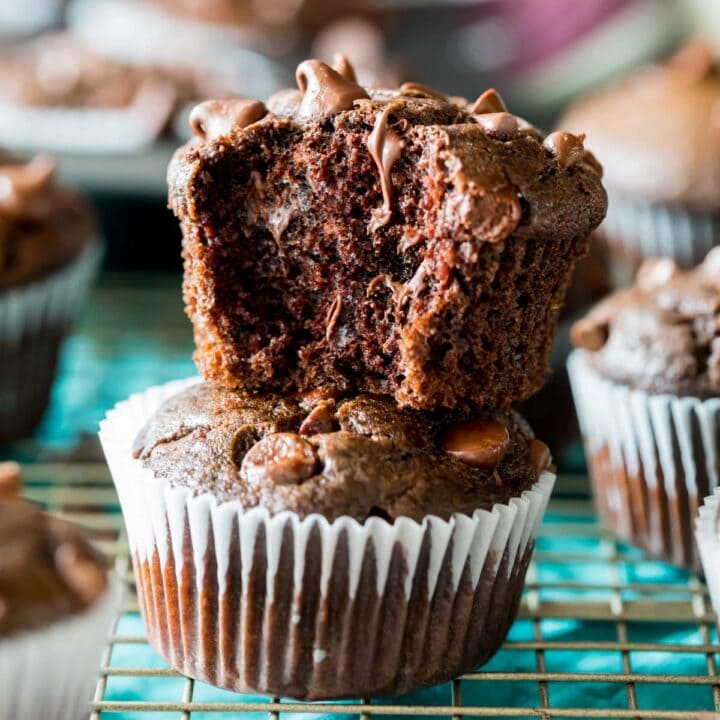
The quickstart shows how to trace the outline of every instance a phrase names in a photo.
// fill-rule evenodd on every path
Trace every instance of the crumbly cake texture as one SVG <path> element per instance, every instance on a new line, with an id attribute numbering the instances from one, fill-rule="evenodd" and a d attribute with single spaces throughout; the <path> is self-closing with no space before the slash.
<path id="1" fill-rule="evenodd" d="M 549 452 L 517 414 L 513 412 L 469 420 L 452 411 L 429 414 L 397 407 L 391 399 L 366 395 L 332 398 L 315 393 L 299 397 L 248 394 L 205 383 L 190 388 L 167 400 L 135 440 L 134 454 L 158 477 L 165 478 L 170 484 L 189 488 L 196 494 L 210 493 L 219 501 L 238 500 L 245 509 L 262 506 L 272 513 L 291 511 L 303 517 L 316 512 L 331 520 L 345 515 L 362 521 L 374 515 L 391 521 L 400 516 L 421 520 L 429 514 L 447 518 L 456 512 L 468 514 L 504 502 L 530 488 L 550 462 Z"/>
<path id="2" fill-rule="evenodd" d="M 40 155 L 27 162 L 18 160 L 0 151 L 0 273 L 0 291 L 27 283 L 39 278 L 71 260 L 89 240 L 94 228 L 94 222 L 89 206 L 80 195 L 58 183 L 55 178 L 55 161 L 48 156 Z"/>
<path id="3" fill-rule="evenodd" d="M 554 329 L 573 266 L 588 249 L 588 233 L 601 222 L 607 208 L 600 167 L 578 137 L 560 131 L 547 137 L 506 111 L 495 91 L 487 91 L 473 104 L 409 82 L 397 90 L 366 90 L 355 83 L 353 69 L 343 60 L 334 69 L 314 59 L 298 66 L 298 90 L 280 91 L 265 104 L 254 101 L 215 102 L 199 106 L 190 119 L 198 137 L 177 152 L 169 170 L 170 204 L 183 225 L 185 270 L 184 294 L 196 341 L 195 361 L 204 377 L 228 387 L 277 392 L 325 387 L 392 395 L 400 405 L 424 409 L 440 407 L 503 408 L 536 392 L 543 383 Z"/>
<path id="4" fill-rule="evenodd" d="M 665 258 L 645 261 L 638 271 L 636 282 L 631 288 L 618 291 L 594 307 L 587 316 L 573 324 L 571 338 L 574 345 L 587 351 L 588 360 L 599 373 L 610 380 L 649 392 L 708 398 L 720 396 L 720 249 L 715 247 L 695 269 L 683 271 L 672 260 Z"/>
<path id="5" fill-rule="evenodd" d="M 43 627 L 57 620 L 82 611 L 92 605 L 106 589 L 108 583 L 106 560 L 91 544 L 85 532 L 80 527 L 43 513 L 33 506 L 14 497 L 19 485 L 18 472 L 10 463 L 0 463 L 0 609 L 0 637 Z"/>

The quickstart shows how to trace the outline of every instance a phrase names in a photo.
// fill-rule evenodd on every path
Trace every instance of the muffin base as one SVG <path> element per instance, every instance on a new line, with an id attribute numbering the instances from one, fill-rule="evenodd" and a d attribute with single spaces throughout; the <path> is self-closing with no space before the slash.
<path id="1" fill-rule="evenodd" d="M 235 502 L 218 504 L 209 495 L 194 496 L 185 488 L 171 487 L 132 458 L 130 447 L 135 435 L 163 400 L 187 386 L 188 382 L 154 388 L 115 407 L 101 426 L 101 441 L 119 493 L 128 530 L 141 607 L 152 645 L 179 671 L 227 689 L 311 700 L 397 694 L 450 679 L 487 661 L 500 646 L 515 616 L 535 537 L 556 476 L 546 471 L 532 488 L 506 504 L 445 520 L 430 515 L 420 523 L 401 517 L 392 524 L 375 516 L 361 523 L 345 516 L 330 522 L 317 514 L 302 518 L 289 511 L 272 515 L 259 508 L 244 510 Z"/>
<path id="2" fill-rule="evenodd" d="M 600 375 L 588 364 L 585 351 L 574 351 L 569 358 L 568 368 L 596 500 L 601 516 L 618 537 L 640 546 L 651 555 L 681 566 L 699 569 L 700 562 L 693 536 L 693 523 L 703 498 L 718 486 L 717 460 L 720 456 L 717 429 L 720 418 L 720 399 L 701 400 L 697 398 L 650 394 L 609 380 Z"/>
<path id="3" fill-rule="evenodd" d="M 80 310 L 100 260 L 101 250 L 98 242 L 91 242 L 66 266 L 29 285 L 0 292 L 0 446 L 25 436 L 39 423 L 46 408 L 55 373 L 60 347 L 71 323 Z"/>

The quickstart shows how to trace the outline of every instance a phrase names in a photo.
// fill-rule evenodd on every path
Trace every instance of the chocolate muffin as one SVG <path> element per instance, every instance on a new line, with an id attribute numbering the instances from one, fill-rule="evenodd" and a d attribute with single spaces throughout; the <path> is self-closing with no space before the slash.
<path id="1" fill-rule="evenodd" d="M 486 661 L 499 648 L 515 616 L 535 536 L 554 480 L 548 450 L 513 411 L 470 418 L 455 411 L 427 413 L 398 407 L 391 398 L 359 394 L 255 395 L 193 380 L 152 389 L 115 407 L 101 427 L 101 438 L 127 521 L 140 602 L 152 644 L 172 666 L 189 675 L 229 689 L 308 699 L 393 695 L 449 679 Z"/>
<path id="2" fill-rule="evenodd" d="M 409 82 L 395 90 L 362 88 L 347 61 L 334 68 L 312 59 L 297 67 L 298 90 L 284 90 L 264 103 L 246 100 L 201 104 L 191 118 L 198 137 L 178 152 L 169 170 L 170 204 L 181 221 L 184 236 L 185 300 L 195 333 L 197 364 L 204 377 L 227 387 L 270 392 L 331 388 L 391 395 L 400 405 L 424 409 L 451 407 L 504 409 L 541 388 L 553 334 L 573 265 L 587 250 L 589 233 L 601 222 L 607 205 L 599 166 L 576 136 L 560 132 L 547 137 L 506 111 L 495 91 L 486 91 L 473 104 Z"/>
<path id="3" fill-rule="evenodd" d="M 33 151 L 39 149 L 61 152 L 125 152 L 138 149 L 156 140 L 168 125 L 174 111 L 182 102 L 198 98 L 194 93 L 194 79 L 191 73 L 171 73 L 160 68 L 141 66 L 136 67 L 103 57 L 66 32 L 53 32 L 2 48 L 0 52 L 0 143 L 12 148 Z"/>
<path id="4" fill-rule="evenodd" d="M 86 534 L 80 527 L 47 515 L 12 494 L 19 488 L 19 468 L 13 463 L 0 463 L 0 630 L 0 716 L 22 720 L 41 717 L 51 720 L 85 715 L 96 677 L 99 660 L 117 604 L 117 590 L 109 581 L 105 558 L 90 544 Z M 72 647 L 72 663 L 67 662 L 68 647 Z"/>
<path id="5" fill-rule="evenodd" d="M 720 76 L 714 54 L 701 40 L 693 40 L 664 64 L 648 66 L 576 103 L 561 120 L 562 127 L 587 133 L 587 143 L 602 160 L 605 173 L 604 181 L 609 197 L 608 216 L 598 232 L 610 250 L 614 280 L 619 288 L 629 284 L 642 259 L 662 256 L 671 258 L 686 269 L 700 262 L 709 250 L 720 241 L 720 176 L 717 172 L 719 147 L 716 138 L 717 105 L 720 100 Z"/>
<path id="6" fill-rule="evenodd" d="M 720 249 L 714 249 L 696 269 L 683 271 L 670 258 L 649 260 L 641 266 L 634 286 L 611 295 L 572 327 L 572 341 L 579 349 L 570 357 L 569 370 L 597 498 L 602 515 L 621 537 L 640 545 L 653 555 L 663 557 L 679 565 L 699 567 L 691 526 L 703 499 L 718 485 L 718 414 L 720 391 Z"/>
<path id="7" fill-rule="evenodd" d="M 80 195 L 62 185 L 55 179 L 55 163 L 49 156 L 38 156 L 25 163 L 0 151 L 0 321 L 0 444 L 22 437 L 38 423 L 45 409 L 56 366 L 60 345 L 80 307 L 98 262 L 99 248 L 95 238 L 94 221 L 88 205 Z"/>

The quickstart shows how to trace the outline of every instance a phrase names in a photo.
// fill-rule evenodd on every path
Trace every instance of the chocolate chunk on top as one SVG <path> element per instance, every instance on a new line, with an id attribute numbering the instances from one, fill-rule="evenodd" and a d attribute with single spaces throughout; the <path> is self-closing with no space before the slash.
<path id="1" fill-rule="evenodd" d="M 669 258 L 650 259 L 639 267 L 634 287 L 618 291 L 592 309 L 588 315 L 574 324 L 571 335 L 574 345 L 587 351 L 589 360 L 598 371 L 610 379 L 650 392 L 661 392 L 705 398 L 720 395 L 720 248 L 710 250 L 703 263 L 691 270 L 682 270 Z"/>
<path id="2" fill-rule="evenodd" d="M 530 429 L 513 411 L 470 420 L 456 411 L 439 411 L 431 414 L 398 407 L 390 398 L 366 395 L 350 395 L 329 400 L 323 397 L 295 399 L 276 395 L 258 395 L 223 389 L 208 382 L 191 387 L 167 401 L 139 434 L 135 444 L 135 456 L 157 476 L 197 494 L 209 492 L 220 501 L 238 500 L 245 509 L 261 506 L 273 513 L 289 510 L 303 516 L 318 512 L 330 520 L 346 515 L 361 521 L 376 514 L 391 520 L 402 515 L 419 521 L 429 513 L 446 518 L 456 512 L 470 514 L 480 508 L 488 509 L 530 488 L 550 459 L 538 459 Z"/>
<path id="3" fill-rule="evenodd" d="M 334 69 L 314 59 L 298 66 L 298 89 L 284 90 L 265 101 L 266 115 L 248 125 L 207 117 L 204 105 L 202 126 L 221 128 L 180 148 L 169 169 L 170 204 L 182 223 L 186 309 L 194 325 L 197 364 L 204 377 L 227 387 L 267 393 L 332 386 L 344 391 L 391 395 L 400 405 L 416 408 L 503 409 L 535 392 L 542 385 L 556 321 L 575 261 L 587 251 L 587 237 L 603 218 L 607 206 L 598 164 L 578 139 L 567 134 L 544 146 L 542 134 L 506 110 L 497 93 L 490 91 L 471 104 L 410 82 L 397 89 L 360 87 L 346 62 Z"/>

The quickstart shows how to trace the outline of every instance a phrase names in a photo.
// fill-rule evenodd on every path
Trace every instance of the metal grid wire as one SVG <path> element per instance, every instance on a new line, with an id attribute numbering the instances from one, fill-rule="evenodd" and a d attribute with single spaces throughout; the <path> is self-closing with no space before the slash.
<path id="1" fill-rule="evenodd" d="M 29 465 L 25 470 L 27 497 L 90 528 L 100 547 L 114 559 L 116 570 L 128 587 L 125 603 L 103 657 L 91 710 L 91 720 L 118 718 L 206 718 L 235 717 L 244 712 L 277 720 L 309 714 L 358 718 L 416 716 L 460 719 L 464 717 L 617 718 L 698 718 L 698 713 L 720 711 L 720 683 L 716 655 L 720 651 L 706 586 L 695 577 L 642 558 L 638 551 L 618 543 L 598 523 L 590 501 L 584 497 L 586 479 L 561 476 L 530 567 L 520 614 L 504 647 L 489 664 L 446 685 L 401 699 L 361 699 L 347 703 L 302 703 L 274 698 L 249 697 L 218 690 L 179 675 L 154 655 L 142 633 L 123 524 L 107 469 L 99 463 L 68 465 Z"/>

